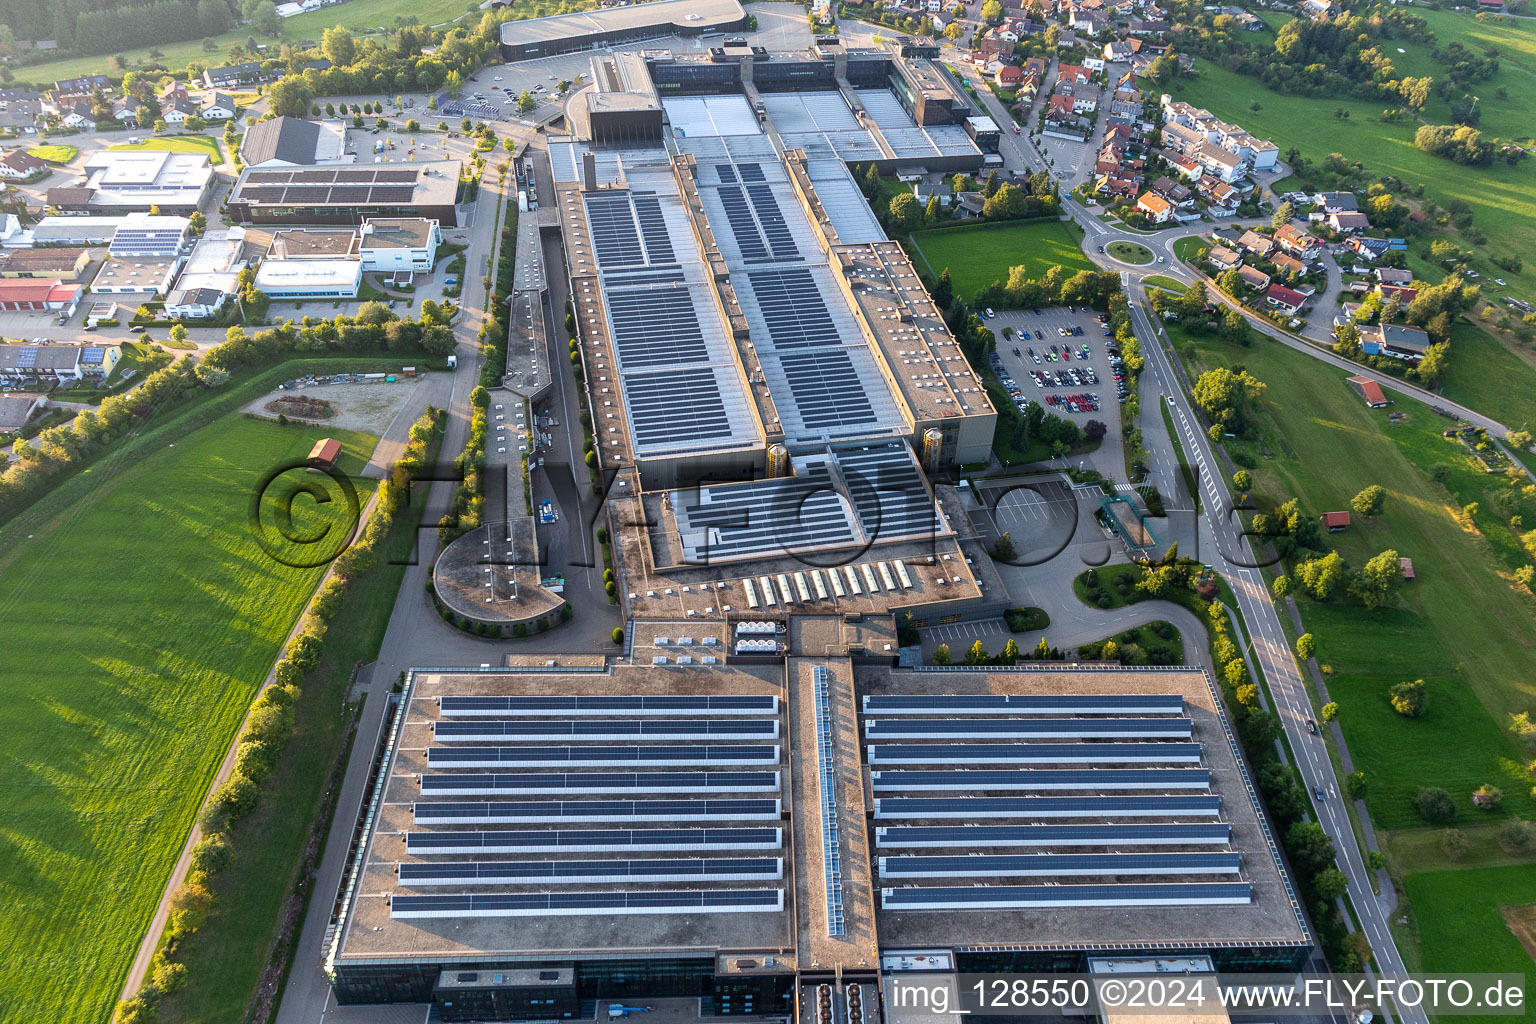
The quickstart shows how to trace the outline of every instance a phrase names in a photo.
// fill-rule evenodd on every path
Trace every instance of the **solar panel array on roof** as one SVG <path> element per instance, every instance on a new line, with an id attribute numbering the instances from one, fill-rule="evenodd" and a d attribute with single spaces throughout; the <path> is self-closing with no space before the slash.
<path id="1" fill-rule="evenodd" d="M 391 919 L 456 918 L 491 916 L 539 916 L 775 912 L 783 909 L 783 889 L 751 890 L 572 892 L 457 895 L 453 896 L 395 896 L 391 901 Z"/>
<path id="2" fill-rule="evenodd" d="M 1182 698 L 1178 695 L 1112 694 L 879 693 L 862 697 L 865 733 L 870 774 L 877 849 L 924 851 L 879 856 L 878 876 L 900 887 L 881 889 L 884 912 L 951 911 L 1070 907 L 1210 905 L 1250 903 L 1252 887 L 1242 876 L 1241 854 L 1227 849 L 1232 835 L 1197 742 Z M 926 884 L 928 880 L 976 880 L 967 887 Z M 1148 882 L 1172 874 L 1187 880 L 1176 883 Z M 1017 853 L 1020 848 L 1047 848 L 1046 853 Z M 1050 765 L 1017 769 L 999 765 Z"/>
<path id="3" fill-rule="evenodd" d="M 766 911 L 782 908 L 783 850 L 780 749 L 777 743 L 782 707 L 777 694 L 523 694 L 445 694 L 437 699 L 424 757 L 396 776 L 419 790 L 405 833 L 404 853 L 395 865 L 399 894 L 392 898 L 392 918 Z M 486 886 L 538 887 L 538 893 L 483 893 Z M 757 887 L 748 891 L 727 888 L 744 882 Z"/>
<path id="4" fill-rule="evenodd" d="M 856 449 L 844 448 L 837 450 L 837 462 L 849 489 L 862 528 L 867 537 L 889 539 L 918 536 L 931 536 L 940 531 L 937 507 L 905 444 L 887 444 Z"/>

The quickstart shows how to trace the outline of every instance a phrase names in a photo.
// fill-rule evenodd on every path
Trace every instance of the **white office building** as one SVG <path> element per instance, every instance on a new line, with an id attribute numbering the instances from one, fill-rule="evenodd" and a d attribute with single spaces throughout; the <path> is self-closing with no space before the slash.
<path id="1" fill-rule="evenodd" d="M 257 270 L 254 282 L 254 287 L 274 299 L 294 299 L 355 298 L 361 285 L 362 263 L 356 258 L 316 259 L 277 259 L 269 258 L 261 263 Z"/>
<path id="2" fill-rule="evenodd" d="M 361 256 L 363 271 L 392 274 L 429 273 L 434 265 L 436 250 L 443 240 L 438 221 L 421 218 L 368 218 L 361 228 Z"/>

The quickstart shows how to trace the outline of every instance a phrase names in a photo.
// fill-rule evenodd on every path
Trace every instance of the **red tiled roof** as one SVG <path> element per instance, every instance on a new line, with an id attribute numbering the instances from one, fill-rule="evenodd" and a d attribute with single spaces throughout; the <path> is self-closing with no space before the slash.
<path id="1" fill-rule="evenodd" d="M 1348 378 L 1348 383 L 1354 386 L 1370 406 L 1383 405 L 1389 403 L 1377 382 L 1369 378 L 1358 376 Z"/>
<path id="2" fill-rule="evenodd" d="M 1350 513 L 1347 511 L 1325 512 L 1321 518 L 1324 526 L 1328 528 L 1342 527 L 1346 527 L 1350 525 Z"/>

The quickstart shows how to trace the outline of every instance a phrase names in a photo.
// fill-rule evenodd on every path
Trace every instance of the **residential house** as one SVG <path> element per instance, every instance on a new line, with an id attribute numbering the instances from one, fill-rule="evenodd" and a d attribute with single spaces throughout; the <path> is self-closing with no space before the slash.
<path id="1" fill-rule="evenodd" d="M 1160 36 L 1169 30 L 1168 22 L 1160 20 L 1147 20 L 1132 18 L 1129 23 L 1128 32 L 1134 36 Z"/>
<path id="2" fill-rule="evenodd" d="M 65 186 L 48 189 L 45 195 L 45 206 L 59 213 L 72 214 L 84 214 L 90 212 L 90 202 L 96 191 L 88 187 L 78 186 Z"/>
<path id="3" fill-rule="evenodd" d="M 1083 66 L 1091 72 L 1102 73 L 1105 69 L 1106 63 L 1104 58 L 1090 54 L 1083 57 Z"/>
<path id="4" fill-rule="evenodd" d="M 1242 281 L 1251 288 L 1262 291 L 1268 289 L 1271 282 L 1270 276 L 1255 267 L 1244 265 L 1236 270 Z"/>
<path id="5" fill-rule="evenodd" d="M 1417 297 L 1418 289 L 1410 286 L 1378 284 L 1374 291 L 1381 296 L 1383 302 L 1396 297 L 1405 308 Z"/>
<path id="6" fill-rule="evenodd" d="M 0 345 L 0 378 L 21 379 L 55 384 L 81 380 L 86 375 L 81 365 L 82 346 L 43 344 L 25 345 Z M 115 365 L 115 354 L 110 361 Z"/>
<path id="7" fill-rule="evenodd" d="M 1023 69 L 1026 75 L 1035 77 L 1040 79 L 1044 78 L 1047 68 L 1047 61 L 1040 57 L 1030 57 L 1024 62 Z"/>
<path id="8" fill-rule="evenodd" d="M 975 41 L 972 50 L 972 61 L 980 65 L 984 65 L 991 61 L 1006 58 L 1012 55 L 1013 47 L 1002 39 L 991 36 L 985 36 Z"/>
<path id="9" fill-rule="evenodd" d="M 1137 210 L 1145 214 L 1154 223 L 1160 224 L 1166 222 L 1173 216 L 1174 205 L 1161 196 L 1149 191 L 1139 197 L 1136 206 Z"/>
<path id="10" fill-rule="evenodd" d="M 251 61 L 207 69 L 203 76 L 203 86 L 208 89 L 228 89 L 243 84 L 258 82 L 262 78 L 260 62 Z"/>
<path id="11" fill-rule="evenodd" d="M 1109 63 L 1123 63 L 1128 62 L 1133 52 L 1127 43 L 1120 41 L 1111 41 L 1103 46 L 1103 60 Z"/>
<path id="12" fill-rule="evenodd" d="M 1348 239 L 1345 244 L 1348 250 L 1362 259 L 1373 262 L 1390 249 L 1387 239 L 1355 235 Z"/>
<path id="13" fill-rule="evenodd" d="M 17 431 L 23 428 L 35 413 L 46 406 L 46 398 L 42 393 L 26 392 L 15 392 L 0 395 L 0 433 Z"/>
<path id="14" fill-rule="evenodd" d="M 1164 157 L 1170 166 L 1186 179 L 1191 180 L 1199 178 L 1201 174 L 1201 167 L 1199 163 L 1188 157 L 1177 155 Z"/>
<path id="15" fill-rule="evenodd" d="M 1318 211 L 1325 216 L 1329 214 L 1344 212 L 1359 212 L 1357 196 L 1352 192 L 1320 192 L 1315 195 L 1312 200 Z"/>
<path id="16" fill-rule="evenodd" d="M 173 79 L 165 84 L 160 90 L 158 96 L 162 103 L 176 98 L 187 98 L 189 94 L 188 83 Z"/>
<path id="17" fill-rule="evenodd" d="M 1181 123 L 1168 121 L 1164 125 L 1162 131 L 1162 143 L 1165 148 L 1177 154 L 1193 157 L 1207 142 L 1206 133 Z"/>
<path id="18" fill-rule="evenodd" d="M 1207 255 L 1207 261 L 1217 273 L 1236 268 L 1242 265 L 1242 259 L 1240 254 L 1224 246 L 1212 246 Z"/>
<path id="19" fill-rule="evenodd" d="M 200 115 L 205 121 L 228 121 L 236 116 L 237 106 L 230 96 L 222 93 L 215 92 L 207 105 L 202 108 Z"/>
<path id="20" fill-rule="evenodd" d="M 1080 65 L 1071 65 L 1063 63 L 1058 66 L 1057 84 L 1067 83 L 1074 84 L 1087 84 L 1091 82 L 1092 76 L 1088 69 Z"/>
<path id="21" fill-rule="evenodd" d="M 1308 298 L 1306 295 L 1278 284 L 1271 284 L 1266 293 L 1266 301 L 1272 306 L 1292 316 L 1298 315 L 1302 310 Z"/>
<path id="22" fill-rule="evenodd" d="M 97 88 L 105 89 L 110 87 L 112 80 L 103 72 L 74 78 L 54 81 L 54 90 L 61 93 L 88 94 Z"/>
<path id="23" fill-rule="evenodd" d="M 1302 228 L 1292 224 L 1285 224 L 1275 231 L 1275 241 L 1286 251 L 1306 262 L 1310 262 L 1322 253 L 1323 242 Z"/>
<path id="24" fill-rule="evenodd" d="M 1297 9 L 1300 15 L 1316 22 L 1328 21 L 1335 16 L 1339 9 L 1329 0 L 1302 0 Z"/>
<path id="25" fill-rule="evenodd" d="M 0 177 L 13 180 L 22 180 L 46 170 L 47 163 L 18 148 L 0 158 Z"/>
<path id="26" fill-rule="evenodd" d="M 1290 255 L 1283 253 L 1275 253 L 1271 260 L 1279 272 L 1286 275 L 1295 274 L 1301 275 L 1308 272 L 1308 266 Z"/>
<path id="27" fill-rule="evenodd" d="M 1165 199 L 1176 207 L 1185 208 L 1193 206 L 1194 202 L 1194 193 L 1190 188 L 1163 175 L 1150 184 L 1149 190 Z"/>
<path id="28" fill-rule="evenodd" d="M 931 181 L 917 181 L 912 184 L 912 190 L 918 201 L 919 205 L 925 208 L 933 198 L 937 197 L 940 208 L 948 209 L 954 200 L 952 185 L 947 180 Z"/>
<path id="29" fill-rule="evenodd" d="M 137 123 L 138 112 L 144 105 L 140 100 L 132 96 L 126 96 L 115 106 L 114 115 L 117 120 L 125 124 L 132 125 Z"/>
<path id="30" fill-rule="evenodd" d="M 1016 95 L 1022 100 L 1026 101 L 1021 115 L 1028 115 L 1028 107 L 1038 94 L 1040 86 L 1040 79 L 1033 75 L 1026 74 L 1015 90 Z"/>
<path id="31" fill-rule="evenodd" d="M 1074 29 L 1088 36 L 1095 36 L 1107 30 L 1109 26 L 1109 18 L 1104 12 L 1096 10 L 1078 10 L 1069 15 L 1069 25 Z"/>
<path id="32" fill-rule="evenodd" d="M 1229 183 L 1243 179 L 1246 175 L 1247 163 L 1242 157 L 1219 146 L 1206 143 L 1193 155 L 1203 168 L 1223 181 Z"/>
<path id="33" fill-rule="evenodd" d="M 1095 190 L 1100 194 L 1122 199 L 1128 199 L 1136 195 L 1139 187 L 1136 179 L 1131 177 L 1122 177 L 1111 172 L 1100 175 L 1095 181 Z"/>
<path id="34" fill-rule="evenodd" d="M 1413 272 L 1405 269 L 1389 267 L 1375 268 L 1374 273 L 1380 284 L 1402 286 L 1411 285 L 1413 281 Z"/>
<path id="35" fill-rule="evenodd" d="M 68 127 L 85 130 L 94 130 L 98 124 L 91 105 L 87 102 L 79 101 L 63 116 L 63 124 Z"/>
<path id="36" fill-rule="evenodd" d="M 1217 216 L 1231 215 L 1242 203 L 1244 191 L 1233 184 L 1203 177 L 1199 186 L 1202 195 L 1206 198 L 1210 214 Z"/>
<path id="37" fill-rule="evenodd" d="M 1073 97 L 1057 93 L 1050 96 L 1047 114 L 1047 119 L 1070 122 L 1076 121 Z"/>
<path id="38" fill-rule="evenodd" d="M 1334 230 L 1346 233 L 1352 233 L 1370 228 L 1370 221 L 1367 215 L 1357 212 L 1338 212 L 1328 215 L 1328 224 Z"/>
<path id="39" fill-rule="evenodd" d="M 188 99 L 178 98 L 163 105 L 161 117 L 167 124 L 182 124 L 190 117 L 198 117 L 200 112 L 199 107 Z"/>
<path id="40" fill-rule="evenodd" d="M 1073 98 L 1073 109 L 1076 114 L 1087 114 L 1096 111 L 1098 103 L 1098 90 L 1090 85 L 1068 84 L 1058 86 L 1058 92 Z"/>
<path id="41" fill-rule="evenodd" d="M 1268 258 L 1275 250 L 1276 244 L 1273 239 L 1252 230 L 1246 230 L 1239 238 L 1237 244 L 1243 250 L 1263 258 Z"/>
<path id="42" fill-rule="evenodd" d="M 999 88 L 1011 90 L 1016 88 L 1022 83 L 1024 76 L 1023 70 L 1014 65 L 1004 65 L 999 68 L 994 76 L 994 81 Z"/>
<path id="43" fill-rule="evenodd" d="M 1417 362 L 1431 343 L 1430 335 L 1419 328 L 1398 324 L 1358 326 L 1359 341 L 1363 352 L 1370 355 L 1378 355 L 1410 362 Z"/>

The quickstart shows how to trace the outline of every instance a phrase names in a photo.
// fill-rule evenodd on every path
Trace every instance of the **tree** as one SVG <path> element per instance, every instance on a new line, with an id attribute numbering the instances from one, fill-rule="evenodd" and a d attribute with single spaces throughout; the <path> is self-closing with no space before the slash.
<path id="1" fill-rule="evenodd" d="M 188 330 L 184 324 L 177 322 L 171 326 L 169 333 L 170 340 L 179 343 L 186 343 L 189 334 Z"/>
<path id="2" fill-rule="evenodd" d="M 1290 826 L 1285 837 L 1285 846 L 1294 863 L 1309 872 L 1315 873 L 1335 865 L 1336 852 L 1332 842 L 1320 823 L 1310 821 L 1297 821 Z"/>
<path id="3" fill-rule="evenodd" d="M 1276 577 L 1272 584 L 1271 588 L 1272 592 L 1276 598 L 1282 598 L 1289 594 L 1291 589 L 1291 578 L 1287 575 L 1282 574 Z"/>
<path id="4" fill-rule="evenodd" d="M 1297 657 L 1303 661 L 1314 657 L 1316 649 L 1315 639 L 1311 633 L 1304 633 L 1298 637 L 1295 645 Z"/>
<path id="5" fill-rule="evenodd" d="M 203 836 L 193 847 L 190 853 L 192 870 L 202 874 L 213 874 L 226 869 L 234 864 L 235 850 L 224 833 L 215 832 Z"/>
<path id="6" fill-rule="evenodd" d="M 1089 419 L 1083 426 L 1083 438 L 1090 442 L 1101 441 L 1106 435 L 1108 431 L 1107 425 L 1101 421 L 1094 419 Z"/>
<path id="7" fill-rule="evenodd" d="M 1313 879 L 1313 887 L 1319 898 L 1331 903 L 1346 895 L 1348 888 L 1348 879 L 1342 872 L 1335 867 L 1329 867 L 1317 873 Z"/>
<path id="8" fill-rule="evenodd" d="M 1506 435 L 1505 441 L 1511 447 L 1519 451 L 1528 451 L 1532 444 L 1532 434 L 1525 430 L 1511 430 Z"/>
<path id="9" fill-rule="evenodd" d="M 1320 709 L 1320 716 L 1324 722 L 1332 722 L 1338 719 L 1339 713 L 1339 707 L 1337 703 L 1331 701 L 1324 704 Z"/>
<path id="10" fill-rule="evenodd" d="M 1418 790 L 1415 796 L 1415 807 L 1422 818 L 1427 822 L 1434 825 L 1443 825 L 1454 819 L 1456 812 L 1455 802 L 1446 790 L 1436 787 L 1426 787 Z"/>
<path id="11" fill-rule="evenodd" d="M 903 192 L 892 198 L 888 207 L 891 220 L 899 226 L 908 229 L 914 227 L 921 220 L 922 210 L 915 195 L 910 192 Z"/>
<path id="12" fill-rule="evenodd" d="M 1421 678 L 1412 682 L 1400 682 L 1389 689 L 1389 699 L 1394 711 L 1405 717 L 1414 718 L 1421 717 L 1427 709 L 1427 693 L 1425 683 Z"/>
<path id="13" fill-rule="evenodd" d="M 982 641 L 978 639 L 973 644 L 967 651 L 964 660 L 967 665 L 982 665 L 987 663 L 989 656 L 983 646 Z"/>
<path id="14" fill-rule="evenodd" d="M 1531 847 L 1533 836 L 1533 829 L 1529 822 L 1519 819 L 1510 819 L 1501 826 L 1498 832 L 1498 842 L 1505 851 L 1511 854 L 1520 854 Z"/>
<path id="15" fill-rule="evenodd" d="M 951 653 L 948 644 L 941 644 L 932 652 L 932 659 L 935 665 L 947 665 L 951 663 Z"/>
<path id="16" fill-rule="evenodd" d="M 1360 971 L 1373 961 L 1373 953 L 1368 938 L 1362 932 L 1352 932 L 1344 937 L 1342 944 L 1344 951 L 1339 970 Z"/>
<path id="17" fill-rule="evenodd" d="M 1004 531 L 993 546 L 992 556 L 996 561 L 1012 562 L 1018 557 L 1012 542 L 1010 532 Z"/>
<path id="18" fill-rule="evenodd" d="M 1019 657 L 1020 652 L 1016 643 L 1012 637 L 1009 637 L 1005 644 L 1001 654 L 1001 659 L 1004 664 L 1014 664 Z"/>
<path id="19" fill-rule="evenodd" d="M 1387 493 L 1384 488 L 1379 485 L 1371 485 L 1358 492 L 1351 500 L 1351 508 L 1353 512 L 1364 517 L 1373 518 L 1380 516 L 1383 510 Z"/>
<path id="20" fill-rule="evenodd" d="M 1271 220 L 1271 224 L 1276 230 L 1291 222 L 1295 215 L 1294 205 L 1288 201 L 1283 201 L 1276 209 Z"/>
<path id="21" fill-rule="evenodd" d="M 1249 471 L 1244 469 L 1240 469 L 1233 473 L 1232 479 L 1234 487 L 1240 492 L 1246 493 L 1252 489 L 1252 477 Z"/>
<path id="22" fill-rule="evenodd" d="M 1351 800 L 1359 800 L 1364 799 L 1368 788 L 1367 780 L 1363 771 L 1358 770 L 1351 773 L 1346 777 L 1345 784 L 1346 793 Z"/>
<path id="23" fill-rule="evenodd" d="M 1336 550 L 1320 558 L 1311 558 L 1301 563 L 1296 570 L 1296 576 L 1304 590 L 1318 600 L 1328 600 L 1344 581 L 1346 575 L 1346 571 L 1342 558 Z"/>
<path id="24" fill-rule="evenodd" d="M 525 89 L 518 97 L 516 107 L 519 112 L 527 112 L 533 110 L 537 105 L 537 101 L 533 95 Z"/>
<path id="25" fill-rule="evenodd" d="M 280 20 L 273 4 L 264 0 L 257 0 L 252 5 L 250 11 L 247 16 L 254 31 L 265 36 L 276 36 L 279 31 Z"/>
<path id="26" fill-rule="evenodd" d="M 1265 391 L 1265 385 L 1245 370 L 1236 372 L 1224 366 L 1202 372 L 1191 391 L 1195 401 L 1216 423 L 1224 425 L 1235 432 L 1241 429 L 1244 423 L 1244 414 L 1250 402 L 1257 399 Z"/>
<path id="27" fill-rule="evenodd" d="M 981 7 L 981 17 L 988 25 L 997 25 L 1003 19 L 1003 7 L 997 0 L 986 0 Z"/>
<path id="28" fill-rule="evenodd" d="M 955 21 L 946 26 L 943 32 L 944 37 L 952 42 L 958 42 L 965 33 L 965 29 L 961 22 Z"/>
<path id="29" fill-rule="evenodd" d="M 1372 557 L 1355 575 L 1349 586 L 1349 592 L 1360 600 L 1369 609 L 1381 608 L 1391 603 L 1402 583 L 1402 574 L 1398 551 L 1388 549 Z"/>
<path id="30" fill-rule="evenodd" d="M 1440 847 L 1443 854 L 1450 861 L 1459 861 L 1464 854 L 1468 845 L 1468 841 L 1463 831 L 1455 828 L 1448 828 L 1441 833 Z"/>
<path id="31" fill-rule="evenodd" d="M 338 68 L 350 67 L 357 60 L 357 45 L 350 31 L 341 25 L 333 27 L 322 32 L 321 53 Z"/>
<path id="32" fill-rule="evenodd" d="M 195 237 L 199 237 L 205 233 L 207 224 L 206 215 L 199 211 L 193 211 L 189 216 L 189 231 Z"/>

